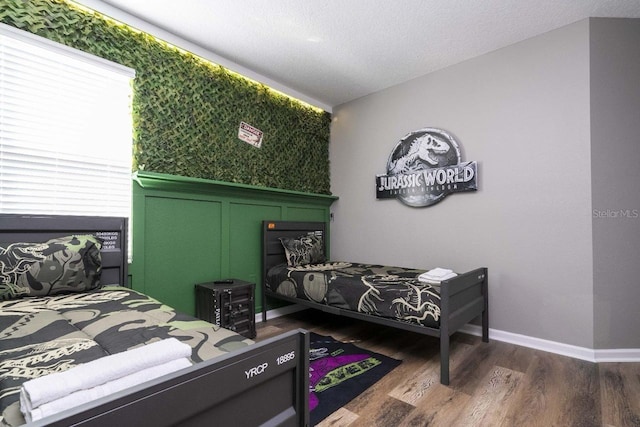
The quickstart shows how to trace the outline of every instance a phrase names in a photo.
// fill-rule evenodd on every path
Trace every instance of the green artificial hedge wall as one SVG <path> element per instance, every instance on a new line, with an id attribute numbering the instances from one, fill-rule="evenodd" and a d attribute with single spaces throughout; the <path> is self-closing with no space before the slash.
<path id="1" fill-rule="evenodd" d="M 108 18 L 60 0 L 0 0 L 0 22 L 13 26 L 135 69 L 133 109 L 134 137 L 133 170 L 139 170 L 330 195 L 328 146 L 331 115 L 282 95 L 262 85 Z M 265 132 L 262 147 L 256 148 L 237 139 L 238 128 L 242 120 Z"/>

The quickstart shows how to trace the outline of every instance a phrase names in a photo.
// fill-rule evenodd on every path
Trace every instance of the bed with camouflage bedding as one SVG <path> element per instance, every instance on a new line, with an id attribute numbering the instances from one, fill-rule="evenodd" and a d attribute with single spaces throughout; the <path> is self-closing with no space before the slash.
<path id="1" fill-rule="evenodd" d="M 21 385 L 28 380 L 68 369 L 97 359 L 172 337 L 190 345 L 193 366 L 36 422 L 32 425 L 155 425 L 209 425 L 308 425 L 308 358 L 308 336 L 305 331 L 294 331 L 257 344 L 236 333 L 180 313 L 148 296 L 120 285 L 127 277 L 126 235 L 127 221 L 123 218 L 0 215 L 0 425 L 21 425 L 24 421 L 20 409 L 19 394 Z"/>
<path id="2" fill-rule="evenodd" d="M 327 225 L 323 222 L 263 221 L 263 296 L 282 300 L 340 315 L 440 338 L 441 384 L 449 385 L 449 336 L 475 318 L 482 317 L 482 340 L 488 343 L 488 276 L 486 268 L 477 268 L 435 285 L 422 282 L 417 277 L 427 270 L 329 260 L 326 249 Z M 263 321 L 266 321 L 266 304 L 263 304 Z"/>

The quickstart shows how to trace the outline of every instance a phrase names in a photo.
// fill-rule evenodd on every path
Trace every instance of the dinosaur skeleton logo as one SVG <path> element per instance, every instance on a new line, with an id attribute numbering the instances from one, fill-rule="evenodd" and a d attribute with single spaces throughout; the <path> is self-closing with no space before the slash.
<path id="1" fill-rule="evenodd" d="M 476 190 L 477 162 L 462 162 L 459 145 L 451 135 L 442 130 L 434 128 L 424 128 L 408 134 L 401 139 L 392 152 L 387 162 L 387 173 L 376 177 L 377 199 L 396 198 L 407 205 L 414 207 L 423 207 L 432 205 L 440 201 L 450 194 L 456 192 Z"/>

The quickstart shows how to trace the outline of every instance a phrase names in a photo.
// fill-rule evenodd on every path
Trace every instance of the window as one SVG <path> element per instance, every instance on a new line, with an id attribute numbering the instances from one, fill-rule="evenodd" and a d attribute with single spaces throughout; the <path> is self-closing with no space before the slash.
<path id="1" fill-rule="evenodd" d="M 128 68 L 5 25 L 0 23 L 0 213 L 118 216 L 130 217 L 131 207 L 132 126 L 131 107 L 133 70 Z"/>

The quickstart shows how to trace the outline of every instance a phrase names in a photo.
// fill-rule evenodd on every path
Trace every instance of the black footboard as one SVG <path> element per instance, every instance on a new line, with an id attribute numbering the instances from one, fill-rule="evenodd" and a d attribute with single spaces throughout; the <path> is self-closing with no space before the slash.
<path id="1" fill-rule="evenodd" d="M 33 426 L 155 426 L 247 426 L 309 426 L 308 395 L 308 365 L 309 337 L 307 331 L 297 330 L 269 339 L 228 355 L 197 364 L 182 371 L 99 400 L 36 422 Z"/>
<path id="2" fill-rule="evenodd" d="M 438 334 L 440 338 L 441 370 L 441 384 L 449 385 L 449 350 L 450 336 L 476 317 L 482 315 L 482 340 L 488 343 L 488 272 L 486 268 L 479 268 L 457 276 L 452 279 L 443 282 L 440 287 L 440 295 L 441 301 L 440 305 L 441 313 L 440 329 Z"/>

